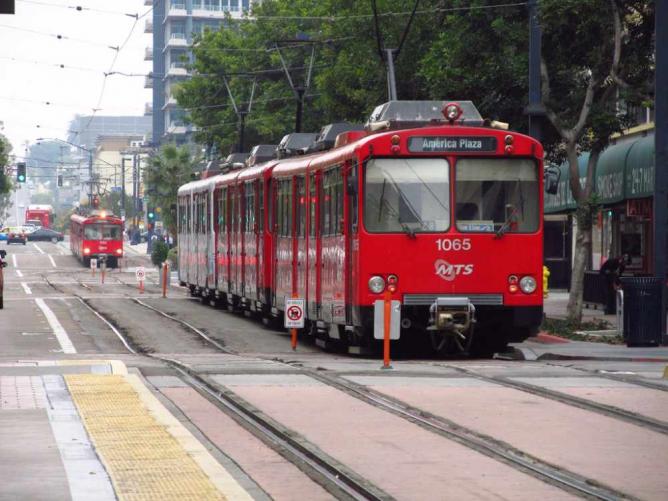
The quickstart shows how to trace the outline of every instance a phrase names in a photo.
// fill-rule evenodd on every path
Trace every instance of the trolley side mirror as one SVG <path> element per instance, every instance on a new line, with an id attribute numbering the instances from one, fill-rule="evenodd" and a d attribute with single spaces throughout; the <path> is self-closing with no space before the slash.
<path id="1" fill-rule="evenodd" d="M 544 189 L 546 193 L 551 194 L 556 194 L 558 191 L 558 187 L 561 175 L 561 171 L 557 167 L 553 166 L 549 166 L 544 169 Z"/>

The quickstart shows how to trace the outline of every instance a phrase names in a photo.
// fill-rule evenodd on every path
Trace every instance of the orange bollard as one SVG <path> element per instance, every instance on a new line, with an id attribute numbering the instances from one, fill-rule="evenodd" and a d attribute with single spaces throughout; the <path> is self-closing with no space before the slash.
<path id="1" fill-rule="evenodd" d="M 297 343 L 297 329 L 293 328 L 294 329 L 290 329 L 291 335 L 291 346 L 293 351 L 296 351 Z"/>
<path id="2" fill-rule="evenodd" d="M 390 333 L 391 311 L 391 292 L 386 289 L 384 296 L 384 328 L 383 351 L 383 369 L 391 369 L 390 360 Z"/>
<path id="3" fill-rule="evenodd" d="M 139 284 L 139 293 L 142 294 L 144 293 L 144 281 L 140 281 Z"/>
<path id="4" fill-rule="evenodd" d="M 162 286 L 162 297 L 165 298 L 167 297 L 167 293 L 168 271 L 168 266 L 166 262 L 163 265 L 162 275 L 163 279 Z"/>

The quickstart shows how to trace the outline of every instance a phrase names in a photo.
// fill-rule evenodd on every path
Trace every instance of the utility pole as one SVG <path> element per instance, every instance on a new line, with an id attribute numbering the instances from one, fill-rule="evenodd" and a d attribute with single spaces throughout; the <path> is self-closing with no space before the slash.
<path id="1" fill-rule="evenodd" d="M 121 192 L 120 199 L 121 203 L 120 210 L 122 219 L 125 220 L 126 211 L 125 200 L 125 164 L 126 160 L 125 156 L 122 156 L 121 161 L 121 172 L 120 176 L 121 180 Z"/>
<path id="2" fill-rule="evenodd" d="M 134 211 L 133 222 L 134 226 L 138 226 L 138 221 L 137 217 L 138 211 L 138 192 L 137 187 L 138 189 L 137 180 L 138 175 L 137 162 L 137 154 L 133 152 L 133 178 L 132 176 L 133 182 L 133 207 Z"/>
<path id="3" fill-rule="evenodd" d="M 661 282 L 662 303 L 661 330 L 663 345 L 668 344 L 668 336 L 666 332 L 666 307 L 668 300 L 666 285 L 668 242 L 668 97 L 666 90 L 668 83 L 668 30 L 664 21 L 668 18 L 668 0 L 656 0 L 655 5 L 655 95 L 655 155 L 653 211 L 654 215 L 653 221 L 654 247 L 653 251 L 654 265 L 654 274 Z"/>
<path id="4" fill-rule="evenodd" d="M 89 156 L 88 174 L 89 178 L 89 183 L 93 183 L 93 154 L 92 150 L 88 150 Z M 90 184 L 91 189 L 89 191 L 89 208 L 91 208 L 92 210 L 93 202 L 93 195 L 92 184 Z"/>
<path id="5" fill-rule="evenodd" d="M 529 96 L 528 105 L 525 110 L 529 119 L 529 135 L 539 141 L 542 139 L 542 118 L 545 114 L 542 102 L 541 87 L 541 76 L 540 72 L 541 62 L 541 43 L 542 33 L 539 22 L 538 7 L 538 0 L 529 0 L 528 4 L 529 24 Z"/>

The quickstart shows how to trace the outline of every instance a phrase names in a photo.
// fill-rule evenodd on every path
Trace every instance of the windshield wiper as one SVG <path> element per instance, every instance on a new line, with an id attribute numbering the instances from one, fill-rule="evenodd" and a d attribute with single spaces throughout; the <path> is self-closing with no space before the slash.
<path id="1" fill-rule="evenodd" d="M 411 238 L 414 239 L 416 238 L 416 234 L 415 230 L 409 227 L 406 223 L 399 221 L 400 224 L 405 233 Z"/>
<path id="2" fill-rule="evenodd" d="M 513 209 L 508 216 L 501 227 L 497 230 L 495 234 L 495 238 L 501 238 L 506 233 L 510 230 L 512 222 L 515 222 L 515 217 L 518 213 L 517 208 L 513 207 Z"/>

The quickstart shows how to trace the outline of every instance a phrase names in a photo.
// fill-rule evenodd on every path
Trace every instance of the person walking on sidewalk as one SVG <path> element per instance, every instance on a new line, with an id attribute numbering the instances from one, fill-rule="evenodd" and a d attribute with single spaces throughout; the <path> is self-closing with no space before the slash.
<path id="1" fill-rule="evenodd" d="M 626 264 L 628 260 L 628 254 L 621 255 L 623 256 L 609 258 L 602 266 L 599 273 L 605 277 L 605 314 L 615 314 L 616 310 L 616 302 L 615 295 L 621 284 L 619 277 L 621 276 L 625 269 Z"/>

